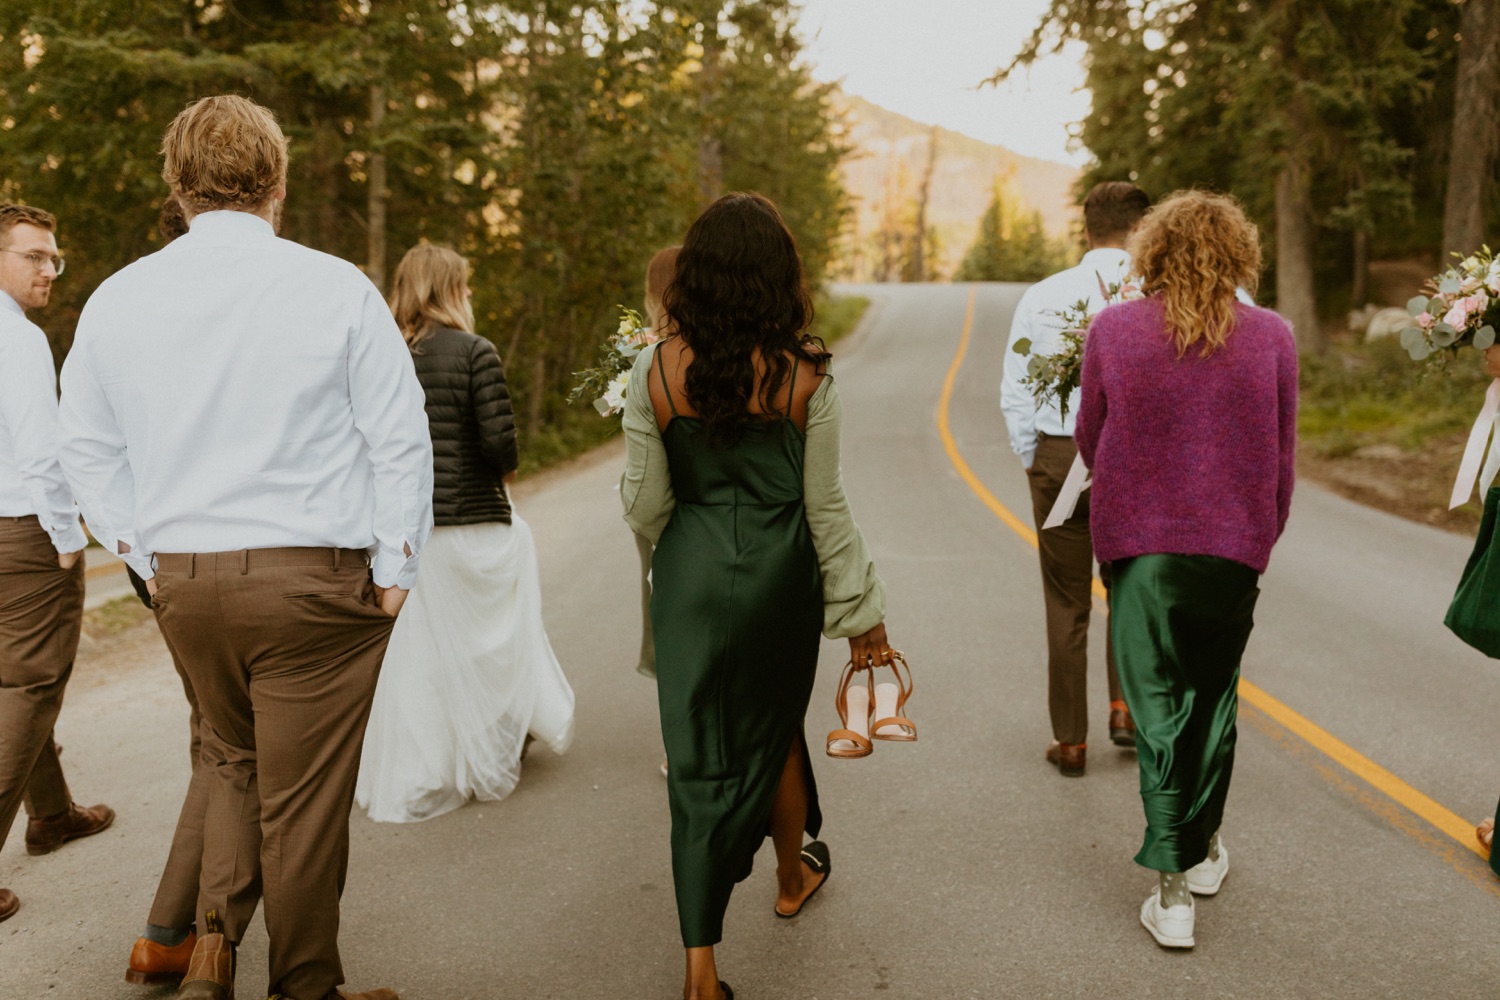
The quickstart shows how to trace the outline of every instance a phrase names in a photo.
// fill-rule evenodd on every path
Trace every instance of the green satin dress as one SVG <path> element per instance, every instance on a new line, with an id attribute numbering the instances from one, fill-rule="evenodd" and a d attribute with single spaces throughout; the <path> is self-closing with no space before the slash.
<path id="1" fill-rule="evenodd" d="M 734 885 L 749 875 L 754 855 L 768 833 L 772 803 L 794 739 L 801 739 L 817 664 L 824 609 L 819 561 L 803 505 L 804 436 L 789 417 L 752 422 L 735 444 L 710 445 L 698 418 L 678 415 L 668 389 L 672 418 L 662 434 L 676 506 L 657 546 L 652 565 L 651 617 L 655 636 L 660 717 L 667 755 L 674 881 L 684 947 L 711 946 L 721 941 L 723 919 Z M 807 833 L 815 838 L 822 822 L 809 762 Z"/>
<path id="2" fill-rule="evenodd" d="M 1203 555 L 1149 554 L 1111 562 L 1110 635 L 1127 704 L 1135 722 L 1141 795 L 1148 827 L 1136 863 L 1160 872 L 1183 872 L 1207 858 L 1210 839 L 1221 825 L 1232 774 L 1237 736 L 1238 684 L 1242 657 L 1252 630 L 1259 576 L 1255 569 L 1224 558 Z"/>

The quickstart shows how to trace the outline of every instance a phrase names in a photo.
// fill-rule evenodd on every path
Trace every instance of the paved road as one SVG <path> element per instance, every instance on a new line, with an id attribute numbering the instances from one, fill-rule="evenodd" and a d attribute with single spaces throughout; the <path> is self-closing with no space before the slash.
<path id="1" fill-rule="evenodd" d="M 1108 746 L 1099 713 L 1088 778 L 1064 781 L 1040 760 L 1047 738 L 1042 608 L 1034 553 L 957 477 L 934 424 L 942 382 L 958 346 L 969 288 L 937 286 L 865 289 L 877 301 L 862 332 L 842 349 L 837 369 L 846 409 L 845 471 L 854 505 L 891 591 L 891 635 L 917 669 L 920 744 L 882 744 L 870 760 L 817 764 L 836 870 L 828 888 L 798 921 L 775 921 L 770 851 L 734 897 L 720 958 L 725 977 L 749 1000 L 975 997 L 1493 998 L 1500 987 L 1496 882 L 1479 859 L 1248 706 L 1225 833 L 1235 867 L 1222 895 L 1199 905 L 1198 949 L 1186 954 L 1159 951 L 1136 921 L 1152 877 L 1131 862 L 1142 826 L 1132 754 Z M 616 446 L 523 485 L 519 505 L 537 532 L 550 634 L 578 692 L 578 742 L 565 758 L 537 752 L 513 797 L 411 827 L 375 825 L 356 815 L 342 938 L 352 987 L 392 984 L 413 999 L 676 997 L 681 985 L 653 686 L 634 674 L 634 548 L 616 513 L 620 449 Z M 1462 817 L 1486 815 L 1500 786 L 1492 723 L 1500 711 L 1500 672 L 1444 632 L 1439 619 L 1466 553 L 1466 540 L 1381 515 L 1304 485 L 1265 584 L 1245 674 L 1270 694 Z M 24 857 L 18 828 L 0 855 L 0 883 L 19 891 L 25 908 L 0 928 L 0 997 L 149 998 L 170 995 L 121 983 L 128 948 L 144 918 L 186 777 L 184 704 L 164 653 L 147 634 L 118 656 L 89 655 L 71 691 L 58 730 L 78 798 L 115 804 L 121 817 L 111 832 L 39 860 Z M 958 378 L 950 417 L 957 447 L 990 492 L 1025 519 L 1024 476 L 1006 447 L 994 396 L 1005 332 L 1020 286 L 979 286 L 972 346 Z M 828 642 L 807 730 L 815 746 L 834 720 L 830 702 L 844 648 Z M 242 951 L 241 996 L 255 997 L 265 978 L 259 925 Z"/>

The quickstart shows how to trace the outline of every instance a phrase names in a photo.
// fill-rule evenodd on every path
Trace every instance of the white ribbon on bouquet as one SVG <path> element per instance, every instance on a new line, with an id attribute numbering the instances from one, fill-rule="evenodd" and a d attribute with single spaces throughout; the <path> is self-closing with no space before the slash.
<path id="1" fill-rule="evenodd" d="M 1058 497 L 1043 525 L 1043 530 L 1054 528 L 1063 524 L 1072 516 L 1075 511 L 1082 492 L 1092 486 L 1090 473 L 1081 456 L 1077 454 L 1065 479 Z M 1497 403 L 1500 403 L 1500 388 L 1492 388 L 1496 395 Z M 1495 386 L 1500 387 L 1500 379 Z"/>
<path id="2" fill-rule="evenodd" d="M 1483 406 L 1471 429 L 1450 500 L 1450 510 L 1466 503 L 1472 497 L 1477 481 L 1482 499 L 1500 472 L 1500 440 L 1491 445 L 1491 438 L 1496 426 L 1496 419 L 1500 412 L 1500 379 L 1495 379 L 1488 388 Z M 1487 458 L 1486 445 L 1490 445 Z"/>

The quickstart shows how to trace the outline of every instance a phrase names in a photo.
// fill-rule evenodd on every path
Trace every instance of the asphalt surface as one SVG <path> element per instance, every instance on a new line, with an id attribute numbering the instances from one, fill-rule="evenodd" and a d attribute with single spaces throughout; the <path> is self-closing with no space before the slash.
<path id="1" fill-rule="evenodd" d="M 836 370 L 845 406 L 844 472 L 854 508 L 890 589 L 889 634 L 914 664 L 919 744 L 881 744 L 866 761 L 815 760 L 835 869 L 827 887 L 796 921 L 773 918 L 774 866 L 768 845 L 732 902 L 719 958 L 722 976 L 747 1000 L 840 1000 L 859 997 L 1480 998 L 1500 992 L 1500 890 L 1484 862 L 1247 705 L 1225 831 L 1233 868 L 1222 893 L 1199 904 L 1196 950 L 1170 954 L 1153 944 L 1136 917 L 1154 877 L 1131 862 L 1143 828 L 1132 753 L 1108 745 L 1102 668 L 1094 672 L 1094 740 L 1086 779 L 1063 779 L 1041 760 L 1048 736 L 1042 599 L 1034 550 L 996 518 L 955 472 L 935 426 L 940 389 L 961 338 L 968 286 L 865 288 L 876 301 L 860 332 L 840 348 Z M 653 686 L 632 671 L 637 639 L 634 546 L 619 517 L 616 485 L 623 456 L 618 444 L 522 485 L 517 498 L 539 541 L 548 631 L 578 694 L 578 740 L 564 758 L 536 750 L 514 795 L 413 826 L 376 825 L 356 812 L 341 935 L 350 988 L 393 985 L 407 1000 L 680 996 L 681 959 L 669 869 L 668 818 Z M 1487 816 L 1500 789 L 1493 721 L 1500 712 L 1500 672 L 1445 632 L 1440 621 L 1468 549 L 1468 540 L 1363 509 L 1305 483 L 1265 581 L 1244 673 L 1264 690 L 1459 815 Z M 146 655 L 96 656 L 80 666 L 57 729 L 76 798 L 118 809 L 114 829 L 43 858 L 26 858 L 18 825 L 0 855 L 0 883 L 21 895 L 24 909 L 0 928 L 0 998 L 160 998 L 172 991 L 126 986 L 123 966 L 148 909 L 187 776 L 185 704 L 164 650 L 148 645 Z M 1006 445 L 995 392 L 1006 330 L 1021 286 L 978 286 L 973 342 L 956 384 L 950 420 L 958 448 L 990 492 L 1029 523 L 1026 481 Z M 836 722 L 831 699 L 848 646 L 828 641 L 807 728 L 813 747 Z M 265 934 L 258 923 L 240 951 L 239 996 L 263 996 Z"/>

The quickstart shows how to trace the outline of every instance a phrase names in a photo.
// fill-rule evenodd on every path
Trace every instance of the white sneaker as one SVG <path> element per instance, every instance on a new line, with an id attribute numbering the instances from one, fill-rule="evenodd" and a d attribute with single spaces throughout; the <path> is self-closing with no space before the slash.
<path id="1" fill-rule="evenodd" d="M 1163 907 L 1160 902 L 1160 891 L 1158 887 L 1145 901 L 1141 910 L 1141 922 L 1160 946 L 1174 948 L 1192 948 L 1195 944 L 1194 936 L 1195 910 L 1192 904 Z"/>
<path id="2" fill-rule="evenodd" d="M 1207 858 L 1186 872 L 1186 879 L 1191 893 L 1202 896 L 1212 896 L 1218 893 L 1229 870 L 1227 850 L 1221 841 L 1218 860 Z"/>

